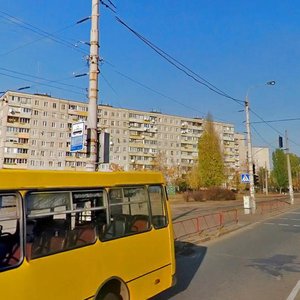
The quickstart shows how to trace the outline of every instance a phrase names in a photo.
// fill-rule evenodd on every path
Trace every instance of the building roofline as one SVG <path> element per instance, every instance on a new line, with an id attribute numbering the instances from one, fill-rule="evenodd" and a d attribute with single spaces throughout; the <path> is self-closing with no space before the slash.
<path id="1" fill-rule="evenodd" d="M 188 121 L 203 121 L 207 120 L 205 118 L 193 117 L 188 117 L 172 114 L 162 113 L 162 112 L 151 110 L 153 111 L 145 111 L 136 109 L 128 108 L 115 107 L 108 104 L 98 104 L 97 107 L 103 107 L 122 110 L 128 111 L 132 111 L 145 114 L 156 114 L 162 116 L 167 116 L 179 118 Z M 81 101 L 62 98 L 56 97 L 46 94 L 33 94 L 24 92 L 8 90 L 1 96 L 0 95 L 0 99 L 5 96 L 9 94 L 24 95 L 32 97 L 43 97 L 43 98 L 56 100 L 70 102 L 87 105 L 89 103 L 87 102 L 81 102 Z M 217 124 L 228 125 L 234 127 L 234 124 L 229 122 L 222 122 L 213 120 L 213 123 Z"/>

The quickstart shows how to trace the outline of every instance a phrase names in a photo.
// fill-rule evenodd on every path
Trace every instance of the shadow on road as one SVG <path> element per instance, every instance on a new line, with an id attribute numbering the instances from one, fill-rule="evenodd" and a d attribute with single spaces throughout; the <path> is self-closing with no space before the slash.
<path id="1" fill-rule="evenodd" d="M 175 286 L 160 294 L 150 299 L 153 300 L 164 300 L 169 299 L 179 293 L 187 289 L 197 271 L 202 263 L 207 251 L 207 247 L 198 246 L 194 244 L 185 242 L 179 242 L 179 241 L 175 243 L 176 253 L 176 272 L 177 282 Z"/>
<path id="2" fill-rule="evenodd" d="M 277 277 L 277 278 L 282 277 L 284 272 L 297 272 L 297 274 L 300 270 L 300 264 L 297 260 L 297 256 L 289 255 L 283 255 L 279 254 L 268 258 L 262 259 L 254 259 L 252 260 L 252 264 L 248 265 L 249 266 L 260 270 L 272 276 Z"/>

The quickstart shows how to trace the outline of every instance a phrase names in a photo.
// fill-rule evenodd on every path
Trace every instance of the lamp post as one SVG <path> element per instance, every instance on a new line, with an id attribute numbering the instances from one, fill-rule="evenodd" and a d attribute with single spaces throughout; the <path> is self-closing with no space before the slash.
<path id="1" fill-rule="evenodd" d="M 250 89 L 254 88 L 254 87 L 258 86 L 258 85 L 251 87 L 250 87 L 247 92 L 245 100 L 245 104 L 246 122 L 247 143 L 247 147 L 248 169 L 250 185 L 249 189 L 250 195 L 251 206 L 254 212 L 256 208 L 255 195 L 253 167 L 252 144 L 251 139 L 250 116 L 249 113 L 249 97 L 248 97 Z M 269 81 L 265 84 L 271 86 L 275 85 L 275 81 Z"/>

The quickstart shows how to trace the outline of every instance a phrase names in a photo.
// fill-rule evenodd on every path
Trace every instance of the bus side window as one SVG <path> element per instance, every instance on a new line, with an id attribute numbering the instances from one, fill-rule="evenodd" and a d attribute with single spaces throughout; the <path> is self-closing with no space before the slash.
<path id="1" fill-rule="evenodd" d="M 109 190 L 109 202 L 110 222 L 102 236 L 101 240 L 108 240 L 123 237 L 125 236 L 143 232 L 150 230 L 150 224 L 148 200 L 147 201 L 146 191 L 144 186 L 134 187 L 114 188 Z"/>
<path id="2" fill-rule="evenodd" d="M 0 194 L 0 271 L 3 269 L 14 266 L 19 264 L 22 258 L 21 242 L 20 221 L 19 217 L 20 213 L 18 210 L 18 205 L 17 203 L 18 199 L 16 195 Z"/>
<path id="3" fill-rule="evenodd" d="M 106 223 L 106 215 L 103 202 L 104 190 L 91 190 L 85 191 L 79 190 L 77 191 L 55 192 L 43 192 L 29 193 L 26 197 L 27 210 L 26 233 L 26 251 L 28 260 L 73 249 L 84 246 L 90 245 L 95 243 L 97 234 L 103 224 Z"/>
<path id="4" fill-rule="evenodd" d="M 165 199 L 163 191 L 162 186 L 150 186 L 149 185 L 148 190 L 150 201 L 152 216 L 152 223 L 155 229 L 166 227 L 168 222 L 167 221 L 166 206 Z"/>

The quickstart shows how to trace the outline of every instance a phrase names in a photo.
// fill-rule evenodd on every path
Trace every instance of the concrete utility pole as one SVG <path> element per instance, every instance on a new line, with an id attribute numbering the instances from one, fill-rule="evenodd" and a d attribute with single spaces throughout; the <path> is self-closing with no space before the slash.
<path id="1" fill-rule="evenodd" d="M 247 141 L 248 151 L 248 167 L 249 171 L 250 191 L 250 204 L 253 212 L 255 212 L 256 208 L 255 195 L 254 181 L 253 166 L 253 159 L 252 150 L 251 135 L 250 124 L 249 107 L 249 103 L 248 96 L 250 89 L 261 85 L 257 85 L 249 88 L 247 92 L 245 102 L 246 122 Z M 271 86 L 275 85 L 275 81 L 269 81 L 264 84 Z"/>
<path id="2" fill-rule="evenodd" d="M 287 129 L 285 132 L 286 154 L 287 160 L 288 175 L 289 187 L 290 203 L 293 204 L 294 204 L 294 200 L 293 187 L 292 181 L 291 168 L 289 154 L 289 149 L 288 140 Z"/>
<path id="3" fill-rule="evenodd" d="M 248 169 L 250 184 L 250 188 L 249 186 L 250 192 L 250 204 L 253 210 L 255 211 L 256 206 L 255 201 L 255 195 L 253 169 L 252 150 L 251 136 L 250 123 L 249 108 L 248 93 L 246 96 L 245 102 L 246 122 L 247 139 L 248 159 Z"/>
<path id="4" fill-rule="evenodd" d="M 268 195 L 268 171 L 266 161 L 265 163 L 265 185 L 266 195 Z"/>
<path id="5" fill-rule="evenodd" d="M 99 32 L 98 28 L 99 20 L 99 0 L 92 0 L 91 30 L 90 37 L 90 45 L 89 68 L 89 88 L 88 99 L 89 97 L 88 111 L 87 130 L 88 128 L 87 137 L 87 151 L 89 155 L 89 160 L 87 166 L 87 171 L 96 171 L 98 166 L 97 165 L 98 144 L 97 121 L 97 109 L 98 91 L 99 57 Z"/>

